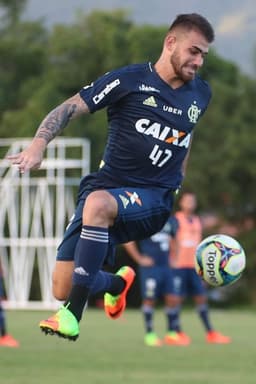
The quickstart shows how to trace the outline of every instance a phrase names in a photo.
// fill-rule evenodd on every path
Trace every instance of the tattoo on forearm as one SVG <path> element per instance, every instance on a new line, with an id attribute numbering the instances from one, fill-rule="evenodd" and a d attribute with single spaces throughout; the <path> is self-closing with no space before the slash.
<path id="1" fill-rule="evenodd" d="M 47 115 L 40 125 L 36 133 L 35 137 L 42 138 L 48 143 L 55 137 L 61 133 L 72 118 L 76 112 L 77 106 L 76 104 L 63 103 L 52 111 Z"/>

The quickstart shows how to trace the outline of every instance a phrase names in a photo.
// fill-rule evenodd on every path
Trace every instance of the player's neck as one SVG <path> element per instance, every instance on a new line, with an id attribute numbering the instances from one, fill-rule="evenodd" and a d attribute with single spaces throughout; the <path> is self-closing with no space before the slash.
<path id="1" fill-rule="evenodd" d="M 184 216 L 189 220 L 189 219 L 193 219 L 194 215 L 194 213 L 190 211 L 183 211 Z"/>
<path id="2" fill-rule="evenodd" d="M 164 59 L 160 57 L 160 59 L 156 62 L 154 66 L 155 70 L 161 79 L 168 84 L 171 88 L 176 89 L 180 87 L 184 84 L 184 81 L 178 77 L 172 68 L 170 64 L 171 63 L 166 63 Z M 165 69 L 168 68 L 168 71 Z"/>

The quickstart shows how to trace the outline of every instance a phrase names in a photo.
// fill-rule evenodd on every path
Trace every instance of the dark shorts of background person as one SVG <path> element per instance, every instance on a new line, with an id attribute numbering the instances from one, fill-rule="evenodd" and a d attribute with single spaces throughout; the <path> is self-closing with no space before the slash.
<path id="1" fill-rule="evenodd" d="M 153 188 L 151 189 L 131 187 L 124 187 L 120 188 L 116 188 L 104 189 L 114 196 L 118 204 L 118 214 L 116 219 L 114 225 L 109 228 L 109 246 L 108 253 L 105 262 L 110 265 L 114 265 L 115 245 L 135 240 L 139 240 L 148 237 L 157 232 L 162 228 L 169 217 L 173 204 L 173 192 L 169 190 L 161 188 Z M 63 240 L 58 248 L 57 260 L 66 261 L 74 260 L 74 256 L 76 245 L 80 235 L 82 223 L 82 213 L 85 201 L 88 196 L 92 191 L 92 189 L 85 190 L 79 194 L 79 198 L 75 212 L 68 225 L 64 234 Z"/>
<path id="2" fill-rule="evenodd" d="M 172 281 L 173 277 L 171 268 L 167 266 L 160 266 L 144 267 L 140 266 L 139 269 L 140 284 L 141 292 L 142 299 L 156 300 L 164 297 L 164 296 L 172 293 Z"/>
<path id="3" fill-rule="evenodd" d="M 204 283 L 193 268 L 173 268 L 172 271 L 173 276 L 172 283 L 172 292 L 173 294 L 181 297 L 206 295 L 206 289 Z"/>

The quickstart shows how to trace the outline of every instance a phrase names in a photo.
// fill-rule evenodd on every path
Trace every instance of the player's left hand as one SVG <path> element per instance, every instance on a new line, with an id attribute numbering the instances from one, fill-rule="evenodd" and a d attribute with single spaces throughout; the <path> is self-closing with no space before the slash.
<path id="1" fill-rule="evenodd" d="M 145 267 L 149 267 L 154 265 L 154 261 L 151 257 L 147 256 L 144 255 L 141 259 L 140 261 L 140 265 Z"/>

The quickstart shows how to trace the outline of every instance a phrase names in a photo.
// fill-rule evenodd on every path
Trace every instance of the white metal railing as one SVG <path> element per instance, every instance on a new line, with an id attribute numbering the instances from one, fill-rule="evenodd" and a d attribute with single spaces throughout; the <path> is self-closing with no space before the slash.
<path id="1" fill-rule="evenodd" d="M 42 308 L 51 307 L 56 304 L 51 292 L 51 275 L 56 256 L 56 249 L 61 240 L 68 220 L 74 213 L 76 194 L 81 177 L 89 173 L 90 165 L 90 144 L 87 139 L 77 138 L 56 138 L 48 145 L 40 170 L 28 172 L 20 175 L 17 167 L 10 166 L 10 162 L 5 159 L 5 155 L 16 153 L 23 149 L 30 143 L 31 139 L 0 139 L 0 146 L 1 155 L 0 166 L 0 257 L 4 271 L 7 306 L 17 308 L 28 308 L 36 305 L 30 301 L 32 277 L 36 267 L 38 268 L 41 299 L 40 304 Z"/>

